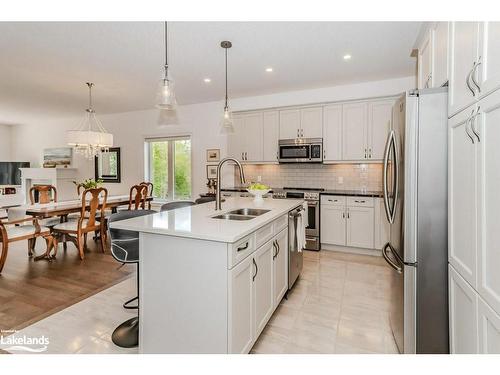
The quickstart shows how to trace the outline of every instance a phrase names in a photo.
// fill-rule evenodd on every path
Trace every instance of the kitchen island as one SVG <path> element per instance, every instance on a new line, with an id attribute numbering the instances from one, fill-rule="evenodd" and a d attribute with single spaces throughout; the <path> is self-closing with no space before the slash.
<path id="1" fill-rule="evenodd" d="M 251 198 L 229 198 L 223 203 L 222 211 L 216 211 L 214 202 L 197 205 L 112 223 L 110 227 L 140 232 L 139 291 L 140 308 L 139 319 L 139 353 L 248 353 L 288 289 L 288 212 L 302 205 L 303 201 L 291 199 L 282 200 L 268 199 L 256 204 Z M 215 218 L 215 216 L 238 211 L 237 216 Z"/>

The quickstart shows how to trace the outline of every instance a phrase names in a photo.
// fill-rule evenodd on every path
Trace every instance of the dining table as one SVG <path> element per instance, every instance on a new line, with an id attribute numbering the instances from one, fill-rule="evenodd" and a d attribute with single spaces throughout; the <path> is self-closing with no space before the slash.
<path id="1" fill-rule="evenodd" d="M 52 217 L 60 217 L 67 218 L 68 214 L 79 213 L 82 211 L 82 199 L 76 199 L 72 200 L 62 201 L 42 204 L 37 203 L 24 205 L 10 208 L 13 209 L 25 211 L 25 214 L 40 219 L 44 219 Z M 130 199 L 129 195 L 117 195 L 115 196 L 108 196 L 106 202 L 105 209 L 112 209 L 112 213 L 116 212 L 118 207 L 128 205 Z M 46 259 L 53 259 L 50 255 L 51 248 L 45 254 L 35 257 L 35 260 Z M 146 202 L 152 201 L 153 197 L 147 197 Z M 100 203 L 99 209 L 103 206 Z M 89 208 L 88 204 L 85 208 Z"/>

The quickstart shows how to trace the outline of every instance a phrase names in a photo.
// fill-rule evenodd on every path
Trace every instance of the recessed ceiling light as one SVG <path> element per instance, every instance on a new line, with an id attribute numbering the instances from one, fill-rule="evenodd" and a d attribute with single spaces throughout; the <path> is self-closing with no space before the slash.
<path id="1" fill-rule="evenodd" d="M 204 78 L 204 82 L 206 83 L 210 83 L 211 81 L 211 79 L 209 78 Z"/>
<path id="2" fill-rule="evenodd" d="M 347 54 L 343 56 L 344 60 L 350 60 L 351 59 L 351 55 L 349 54 Z"/>
<path id="3" fill-rule="evenodd" d="M 269 67 L 264 70 L 267 72 L 273 72 L 273 68 L 271 67 Z"/>

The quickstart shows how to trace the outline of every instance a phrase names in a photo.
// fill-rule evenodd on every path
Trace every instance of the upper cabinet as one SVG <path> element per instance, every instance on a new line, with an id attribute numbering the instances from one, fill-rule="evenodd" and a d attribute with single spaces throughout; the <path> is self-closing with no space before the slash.
<path id="1" fill-rule="evenodd" d="M 343 105 L 343 120 L 342 124 L 343 146 L 343 160 L 363 160 L 367 158 L 368 154 L 366 145 L 367 141 L 368 123 L 368 103 L 364 102 L 348 104 Z"/>
<path id="2" fill-rule="evenodd" d="M 382 101 L 378 101 L 370 102 L 368 107 L 369 113 L 368 139 L 367 146 L 369 159 L 382 160 L 385 148 L 386 140 L 392 125 L 392 109 L 394 104 L 394 100 L 386 100 Z"/>
<path id="3" fill-rule="evenodd" d="M 323 157 L 325 161 L 331 160 L 333 161 L 342 159 L 342 105 L 333 105 L 325 106 L 323 113 L 324 118 L 323 125 Z"/>
<path id="4" fill-rule="evenodd" d="M 433 51 L 433 42 L 434 30 L 430 29 L 427 33 L 419 49 L 418 54 L 418 62 L 419 72 L 418 81 L 419 81 L 418 88 L 426 88 L 433 87 L 432 77 L 433 71 L 433 60 L 434 56 Z"/>
<path id="5" fill-rule="evenodd" d="M 433 31 L 433 58 L 432 81 L 433 87 L 440 87 L 446 84 L 449 76 L 448 71 L 449 63 L 448 59 L 449 29 L 449 22 L 437 22 L 435 29 Z"/>
<path id="6" fill-rule="evenodd" d="M 278 152 L 279 128 L 279 111 L 267 111 L 263 113 L 263 138 L 262 142 L 263 146 L 263 162 L 278 162 Z"/>
<path id="7" fill-rule="evenodd" d="M 479 66 L 477 71 L 479 84 L 479 97 L 481 98 L 500 88 L 500 22 L 481 22 L 479 29 L 479 51 L 478 62 Z"/>
<path id="8" fill-rule="evenodd" d="M 323 107 L 310 107 L 312 108 L 307 108 L 284 110 L 280 111 L 279 128 L 279 133 L 280 139 L 312 138 L 322 138 L 323 136 L 322 132 L 323 124 Z"/>
<path id="9" fill-rule="evenodd" d="M 263 155 L 262 137 L 263 137 L 263 112 L 253 112 L 255 113 L 239 114 L 235 115 L 233 118 L 234 133 L 229 136 L 229 155 L 239 160 L 253 162 L 262 161 Z"/>

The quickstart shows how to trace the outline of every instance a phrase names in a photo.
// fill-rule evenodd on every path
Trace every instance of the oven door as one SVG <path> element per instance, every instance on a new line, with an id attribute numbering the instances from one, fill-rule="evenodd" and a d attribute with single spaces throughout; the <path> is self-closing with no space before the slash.
<path id="1" fill-rule="evenodd" d="M 290 145 L 279 145 L 279 163 L 307 162 L 311 161 L 311 148 L 309 144 L 294 144 Z"/>
<path id="2" fill-rule="evenodd" d="M 308 206 L 308 226 L 306 229 L 306 236 L 309 237 L 319 237 L 319 201 L 309 201 L 307 202 Z"/>

